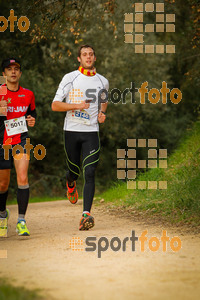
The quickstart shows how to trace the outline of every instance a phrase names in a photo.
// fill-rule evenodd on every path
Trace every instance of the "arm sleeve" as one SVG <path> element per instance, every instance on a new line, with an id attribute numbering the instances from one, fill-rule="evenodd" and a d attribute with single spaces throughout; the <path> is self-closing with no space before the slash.
<path id="1" fill-rule="evenodd" d="M 68 75 L 65 75 L 60 83 L 55 96 L 53 100 L 53 102 L 56 101 L 62 102 L 64 99 L 65 98 L 69 95 L 69 90 L 70 92 L 72 82 L 71 81 Z"/>
<path id="2" fill-rule="evenodd" d="M 36 118 L 37 114 L 36 115 L 35 101 L 35 97 L 33 93 L 32 94 L 31 103 L 30 104 L 27 111 L 26 115 L 30 115 L 35 118 Z"/>

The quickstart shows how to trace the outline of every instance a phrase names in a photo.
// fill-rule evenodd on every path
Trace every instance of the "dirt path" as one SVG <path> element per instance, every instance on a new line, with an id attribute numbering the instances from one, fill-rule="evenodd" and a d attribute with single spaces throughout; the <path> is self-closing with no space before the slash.
<path id="1" fill-rule="evenodd" d="M 10 206 L 11 216 L 9 222 L 9 233 L 7 238 L 0 238 L 0 250 L 7 250 L 7 259 L 0 258 L 0 277 L 6 277 L 16 285 L 23 285 L 28 288 L 40 288 L 48 299 L 69 300 L 103 299 L 107 300 L 128 299 L 160 299 L 165 300 L 182 299 L 200 299 L 200 235 L 190 235 L 172 228 L 168 229 L 161 226 L 147 226 L 144 222 L 138 223 L 133 220 L 111 215 L 102 211 L 101 207 L 94 207 L 93 212 L 96 224 L 92 230 L 85 232 L 78 231 L 78 226 L 82 209 L 82 201 L 74 206 L 66 201 L 51 202 L 30 204 L 27 216 L 27 223 L 31 233 L 31 237 L 18 237 L 15 231 L 17 212 L 17 206 Z M 133 229 L 138 237 L 143 231 L 148 230 L 148 240 L 153 236 L 160 238 L 162 234 L 162 230 L 166 230 L 169 237 L 179 236 L 182 242 L 182 249 L 178 252 L 173 252 L 168 244 L 167 252 L 162 252 L 162 244 L 157 252 L 153 252 L 148 249 L 148 242 L 145 243 L 146 252 L 140 252 L 140 241 L 136 242 L 136 249 L 132 252 L 132 244 L 130 240 L 126 243 L 127 249 L 123 252 L 121 248 L 117 253 L 109 248 L 106 252 L 102 252 L 99 259 L 97 251 L 90 252 L 82 251 L 73 251 L 68 244 L 73 237 L 83 239 L 84 245 L 75 247 L 86 249 L 85 238 L 93 236 L 97 238 L 96 243 L 97 245 L 100 237 L 105 236 L 109 241 L 116 236 L 122 240 L 126 237 L 130 237 Z M 102 243 L 102 247 L 106 244 Z"/>

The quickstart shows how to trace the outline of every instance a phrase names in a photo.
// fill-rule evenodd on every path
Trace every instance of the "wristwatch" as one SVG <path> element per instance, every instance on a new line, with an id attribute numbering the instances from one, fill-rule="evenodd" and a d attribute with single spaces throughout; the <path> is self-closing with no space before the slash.
<path id="1" fill-rule="evenodd" d="M 100 112 L 103 113 L 105 116 L 106 114 L 106 113 L 102 111 Z"/>

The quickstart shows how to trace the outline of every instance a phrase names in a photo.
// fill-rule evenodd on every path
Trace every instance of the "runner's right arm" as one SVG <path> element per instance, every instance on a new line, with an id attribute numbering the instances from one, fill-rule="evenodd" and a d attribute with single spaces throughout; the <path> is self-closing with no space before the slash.
<path id="1" fill-rule="evenodd" d="M 53 103 L 52 101 L 52 106 L 51 106 L 53 111 L 57 111 L 64 112 L 71 110 L 77 110 L 88 109 L 90 105 L 88 102 L 87 104 L 84 100 L 82 103 L 78 104 L 74 104 L 66 103 L 58 101 L 54 101 Z"/>
<path id="2" fill-rule="evenodd" d="M 7 107 L 7 101 L 5 100 L 0 100 L 0 107 Z"/>
<path id="3" fill-rule="evenodd" d="M 77 104 L 73 103 L 63 102 L 63 101 L 68 95 L 71 89 L 73 78 L 72 78 L 70 73 L 69 73 L 65 75 L 60 83 L 53 101 L 51 107 L 53 111 L 66 112 L 72 110 L 80 110 L 89 108 L 90 104 L 84 102 Z"/>
<path id="4" fill-rule="evenodd" d="M 7 101 L 3 100 L 0 100 L 0 117 L 3 117 L 7 115 Z"/>

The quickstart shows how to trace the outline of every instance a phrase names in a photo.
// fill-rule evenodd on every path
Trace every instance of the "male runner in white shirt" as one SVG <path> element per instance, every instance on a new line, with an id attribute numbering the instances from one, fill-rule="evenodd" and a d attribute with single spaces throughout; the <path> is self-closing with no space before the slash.
<path id="1" fill-rule="evenodd" d="M 94 65 L 96 58 L 94 49 L 89 45 L 84 45 L 80 47 L 78 54 L 78 61 L 81 63 L 79 69 L 65 75 L 60 83 L 52 104 L 52 110 L 57 111 L 66 112 L 64 127 L 65 148 L 67 161 L 67 195 L 70 202 L 74 204 L 78 201 L 78 193 L 76 187 L 76 181 L 80 175 L 80 158 L 82 153 L 82 162 L 84 178 L 83 205 L 83 213 L 80 222 L 79 230 L 88 230 L 94 226 L 94 219 L 90 214 L 95 188 L 95 171 L 98 163 L 100 147 L 99 134 L 99 123 L 103 123 L 106 118 L 107 101 L 105 101 L 105 96 L 109 86 L 108 80 L 104 77 L 96 72 Z"/>

